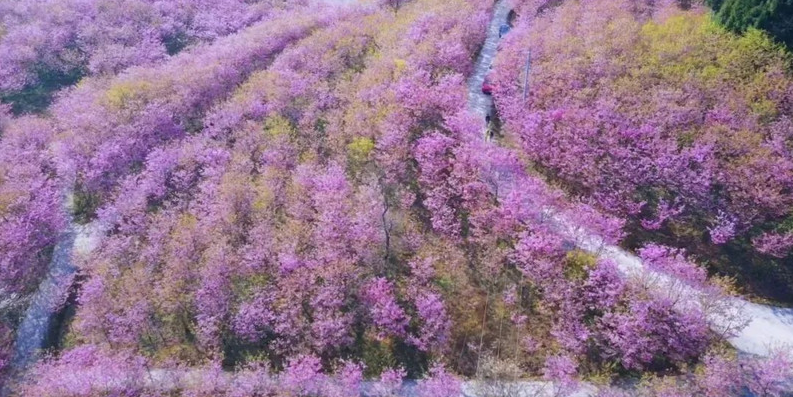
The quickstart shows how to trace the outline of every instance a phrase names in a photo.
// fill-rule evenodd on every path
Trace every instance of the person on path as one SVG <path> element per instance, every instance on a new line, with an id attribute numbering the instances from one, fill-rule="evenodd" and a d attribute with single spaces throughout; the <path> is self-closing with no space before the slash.
<path id="1" fill-rule="evenodd" d="M 486 124 L 485 134 L 486 136 L 486 140 L 491 141 L 494 137 L 494 131 L 493 129 L 491 115 L 488 113 L 485 118 Z"/>

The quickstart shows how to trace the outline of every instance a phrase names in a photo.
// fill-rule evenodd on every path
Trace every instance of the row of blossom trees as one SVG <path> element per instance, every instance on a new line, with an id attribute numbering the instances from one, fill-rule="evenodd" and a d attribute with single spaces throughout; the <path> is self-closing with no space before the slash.
<path id="1" fill-rule="evenodd" d="M 88 75 L 113 75 L 130 66 L 159 63 L 188 46 L 222 37 L 261 20 L 279 8 L 290 8 L 307 2 L 285 2 L 278 0 L 244 1 L 240 0 L 204 1 L 116 0 L 65 0 L 29 1 L 3 0 L 0 5 L 0 99 L 13 105 L 16 112 L 42 111 L 48 104 L 54 92 Z"/>

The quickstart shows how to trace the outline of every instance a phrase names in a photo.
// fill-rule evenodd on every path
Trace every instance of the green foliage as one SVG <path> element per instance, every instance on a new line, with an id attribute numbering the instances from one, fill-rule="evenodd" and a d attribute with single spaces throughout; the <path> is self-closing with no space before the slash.
<path id="1" fill-rule="evenodd" d="M 590 253 L 580 250 L 574 250 L 567 253 L 565 263 L 565 274 L 568 279 L 581 280 L 585 279 L 588 273 L 588 270 L 594 267 L 597 262 L 597 257 Z"/>
<path id="2" fill-rule="evenodd" d="M 388 339 L 381 341 L 367 338 L 361 342 L 362 353 L 361 358 L 362 362 L 365 366 L 365 375 L 368 377 L 378 377 L 384 370 L 395 367 L 397 363 L 392 351 L 393 347 L 393 342 Z"/>
<path id="3" fill-rule="evenodd" d="M 368 157 L 371 152 L 375 147 L 374 142 L 371 138 L 365 137 L 357 137 L 347 146 L 350 158 L 354 161 L 365 161 Z"/>
<path id="4" fill-rule="evenodd" d="M 371 154 L 375 147 L 375 143 L 371 138 L 365 137 L 356 137 L 346 146 L 347 152 L 348 163 L 352 173 L 357 174 L 361 173 L 365 169 Z"/>
<path id="5" fill-rule="evenodd" d="M 438 277 L 435 281 L 435 284 L 443 291 L 447 293 L 453 292 L 454 288 L 454 282 L 450 277 L 444 276 L 440 276 L 442 277 Z"/>
<path id="6" fill-rule="evenodd" d="M 41 70 L 37 72 L 36 83 L 26 86 L 22 90 L 14 91 L 0 92 L 0 102 L 11 104 L 13 114 L 41 113 L 49 106 L 52 101 L 54 93 L 60 88 L 74 84 L 84 76 L 85 70 L 75 70 L 68 72 L 62 72 L 55 70 Z M 2 35 L 2 29 L 0 29 L 0 38 Z"/>
<path id="7" fill-rule="evenodd" d="M 278 137 L 284 135 L 292 137 L 296 134 L 295 130 L 290 121 L 285 118 L 281 116 L 272 116 L 265 121 L 264 130 L 266 134 L 272 137 Z"/>
<path id="8" fill-rule="evenodd" d="M 773 37 L 789 46 L 793 46 L 793 0 L 706 0 L 707 4 L 714 9 L 719 19 L 728 29 L 738 32 L 743 32 L 752 28 L 762 29 L 770 33 Z"/>
<path id="9" fill-rule="evenodd" d="M 97 194 L 91 193 L 81 189 L 76 189 L 73 198 L 73 206 L 72 211 L 76 221 L 80 223 L 86 223 L 92 220 L 96 210 L 99 207 L 101 199 Z"/>

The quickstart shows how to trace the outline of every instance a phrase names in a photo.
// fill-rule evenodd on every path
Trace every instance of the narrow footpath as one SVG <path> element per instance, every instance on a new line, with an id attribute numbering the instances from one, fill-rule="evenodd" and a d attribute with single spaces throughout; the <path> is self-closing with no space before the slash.
<path id="1" fill-rule="evenodd" d="M 38 358 L 40 350 L 45 347 L 52 320 L 59 308 L 65 303 L 73 283 L 77 268 L 73 262 L 75 255 L 87 255 L 97 244 L 101 231 L 97 224 L 93 223 L 85 225 L 77 224 L 71 215 L 73 207 L 73 193 L 70 187 L 64 193 L 63 211 L 67 214 L 68 226 L 57 239 L 47 273 L 34 295 L 16 334 L 12 366 L 15 371 L 22 371 L 32 364 Z"/>
<path id="2" fill-rule="evenodd" d="M 487 95 L 482 92 L 482 85 L 486 76 L 489 71 L 497 52 L 499 40 L 499 27 L 507 22 L 508 15 L 511 9 L 507 1 L 500 0 L 495 3 L 493 11 L 493 16 L 489 25 L 486 39 L 476 61 L 473 73 L 469 78 L 467 82 L 469 107 L 471 111 L 480 116 L 484 123 L 485 115 L 492 114 L 493 106 L 493 100 L 491 96 Z"/>

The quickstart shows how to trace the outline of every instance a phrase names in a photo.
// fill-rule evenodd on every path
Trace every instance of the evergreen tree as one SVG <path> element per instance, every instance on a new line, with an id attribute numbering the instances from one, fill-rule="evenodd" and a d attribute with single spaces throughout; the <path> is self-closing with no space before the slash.
<path id="1" fill-rule="evenodd" d="M 793 0 L 707 0 L 708 5 L 713 8 L 721 22 L 728 28 L 738 32 L 742 32 L 750 28 L 756 28 L 766 30 L 778 40 L 789 46 L 793 46 Z"/>

